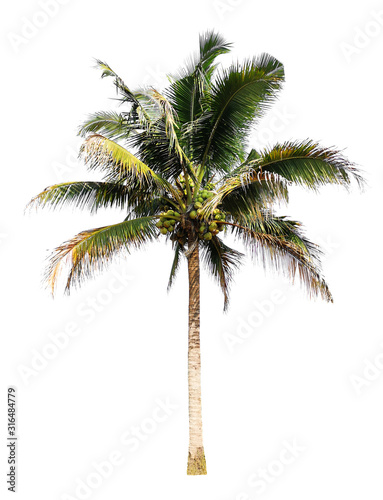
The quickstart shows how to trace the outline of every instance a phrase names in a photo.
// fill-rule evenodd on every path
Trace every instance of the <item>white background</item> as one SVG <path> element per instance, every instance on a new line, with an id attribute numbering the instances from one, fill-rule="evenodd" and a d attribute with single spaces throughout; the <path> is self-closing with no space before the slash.
<path id="1" fill-rule="evenodd" d="M 19 498 L 43 500 L 81 498 L 146 500 L 151 498 L 219 500 L 337 498 L 382 499 L 383 335 L 381 328 L 381 280 L 382 90 L 383 2 L 323 1 L 315 4 L 298 0 L 257 2 L 249 0 L 136 2 L 75 0 L 53 4 L 49 19 L 43 15 L 42 2 L 21 0 L 2 4 L 2 151 L 0 243 L 2 327 L 1 344 L 1 497 L 6 491 L 6 387 L 13 384 L 18 387 Z M 335 298 L 334 305 L 309 300 L 301 290 L 247 262 L 236 276 L 229 313 L 223 315 L 220 289 L 205 275 L 202 280 L 202 336 L 204 437 L 208 471 L 207 477 L 186 477 L 188 434 L 187 409 L 187 280 L 185 264 L 171 293 L 165 293 L 172 255 L 162 241 L 139 254 L 133 253 L 110 270 L 68 297 L 59 293 L 53 301 L 41 284 L 44 261 L 54 247 L 82 230 L 121 220 L 123 214 L 106 211 L 93 218 L 85 212 L 66 210 L 24 215 L 25 204 L 45 187 L 58 182 L 93 179 L 73 157 L 80 144 L 76 128 L 90 112 L 115 108 L 113 85 L 93 68 L 93 58 L 105 59 L 132 88 L 143 83 L 161 87 L 167 81 L 163 76 L 176 70 L 197 47 L 199 33 L 213 27 L 236 45 L 224 63 L 267 51 L 285 63 L 286 83 L 277 104 L 254 133 L 253 146 L 289 139 L 315 138 L 324 145 L 340 147 L 364 172 L 369 186 L 364 193 L 327 188 L 317 195 L 295 188 L 282 212 L 303 222 L 310 236 L 324 247 L 323 270 Z M 133 451 L 121 442 L 121 436 L 133 426 L 149 426 L 159 398 L 178 407 Z M 50 335 L 63 332 L 75 322 L 79 333 L 38 371 L 25 373 L 52 341 Z M 124 459 L 100 485 L 80 495 L 79 481 L 95 481 L 94 462 L 101 463 L 117 450 Z M 283 300 L 260 313 L 256 302 L 268 301 L 276 289 Z M 130 277 L 118 292 L 111 292 L 114 276 L 126 273 Z M 294 440 L 299 449 L 295 456 L 283 451 Z M 227 343 L 228 332 L 241 341 L 230 350 Z M 263 483 L 254 483 L 261 468 L 269 472 Z M 100 311 L 88 314 L 92 298 Z M 26 29 L 27 20 L 41 27 Z M 374 18 L 380 12 L 380 25 Z"/>

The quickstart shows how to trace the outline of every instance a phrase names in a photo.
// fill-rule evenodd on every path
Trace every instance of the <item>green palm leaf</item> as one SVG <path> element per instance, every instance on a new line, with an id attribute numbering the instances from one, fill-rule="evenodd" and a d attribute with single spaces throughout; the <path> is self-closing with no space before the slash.
<path id="1" fill-rule="evenodd" d="M 182 246 L 177 242 L 176 241 L 174 248 L 174 256 L 170 274 L 168 284 L 168 292 L 173 285 L 179 269 L 180 265 L 180 259 L 183 253 Z"/>
<path id="2" fill-rule="evenodd" d="M 81 147 L 80 156 L 84 160 L 85 164 L 89 166 L 90 170 L 99 169 L 107 172 L 107 177 L 112 181 L 129 181 L 136 178 L 140 181 L 154 181 L 159 178 L 148 166 L 120 145 L 100 135 L 96 134 L 88 137 Z"/>
<path id="3" fill-rule="evenodd" d="M 226 177 L 217 191 L 205 204 L 202 212 L 204 217 L 209 217 L 217 206 L 221 205 L 223 209 L 235 217 L 240 217 L 249 213 L 255 216 L 259 215 L 259 209 L 267 207 L 276 202 L 288 202 L 288 186 L 286 180 L 276 174 L 267 174 L 259 172 L 248 171 L 232 177 Z"/>
<path id="4" fill-rule="evenodd" d="M 132 91 L 128 87 L 124 82 L 112 69 L 108 64 L 100 60 L 96 59 L 96 67 L 102 70 L 101 78 L 112 77 L 117 91 L 124 97 L 125 101 L 138 106 L 140 105 L 139 102 Z"/>
<path id="5" fill-rule="evenodd" d="M 201 163 L 203 168 L 207 166 L 215 171 L 227 172 L 240 160 L 243 153 L 243 144 L 255 119 L 261 117 L 273 101 L 284 80 L 284 70 L 281 63 L 268 54 L 262 54 L 259 58 L 255 58 L 242 64 L 235 64 L 217 76 L 207 102 L 208 110 L 198 126 L 194 143 L 194 160 Z"/>
<path id="6" fill-rule="evenodd" d="M 249 251 L 251 256 L 256 263 L 261 263 L 265 269 L 271 268 L 278 272 L 282 273 L 294 283 L 296 276 L 297 276 L 311 298 L 319 296 L 323 299 L 329 302 L 333 302 L 332 296 L 327 284 L 321 275 L 319 264 L 319 254 L 316 250 L 316 246 L 306 239 L 300 238 L 297 241 L 297 226 L 293 232 L 283 235 L 274 233 L 267 230 L 263 232 L 261 226 L 255 227 L 251 224 L 247 225 L 229 224 L 235 235 L 241 239 Z"/>
<path id="7" fill-rule="evenodd" d="M 84 143 L 81 148 L 80 155 L 84 160 L 85 164 L 91 169 L 99 169 L 107 173 L 104 178 L 106 182 L 125 182 L 126 184 L 135 186 L 137 180 L 144 190 L 153 185 L 153 190 L 159 190 L 159 192 L 168 192 L 182 204 L 178 191 L 166 180 L 156 173 L 143 162 L 120 145 L 100 135 L 91 135 Z"/>
<path id="8" fill-rule="evenodd" d="M 249 162 L 247 168 L 251 173 L 260 172 L 275 174 L 281 176 L 289 182 L 307 187 L 314 190 L 327 184 L 337 184 L 347 188 L 350 184 L 352 179 L 356 180 L 359 186 L 362 187 L 364 182 L 357 168 L 337 150 L 330 148 L 326 148 L 322 147 L 317 143 L 311 140 L 287 142 L 282 144 L 278 144 L 273 147 L 262 152 L 259 158 Z"/>
<path id="9" fill-rule="evenodd" d="M 88 278 L 92 277 L 96 272 L 100 271 L 118 254 L 124 250 L 130 253 L 131 249 L 139 249 L 146 243 L 157 238 L 157 231 L 155 225 L 155 220 L 151 217 L 139 218 L 112 225 L 93 229 L 81 232 L 70 240 L 57 247 L 50 259 L 45 278 L 53 293 L 64 264 L 69 264 L 70 270 L 67 277 L 65 290 L 68 294 L 73 285 L 78 285 Z"/>
<path id="10" fill-rule="evenodd" d="M 201 100 L 205 92 L 209 89 L 214 71 L 216 67 L 214 63 L 217 57 L 230 51 L 231 44 L 227 42 L 221 35 L 213 31 L 209 31 L 199 37 L 199 52 L 198 57 L 192 59 L 187 68 L 180 71 L 178 76 L 166 92 L 179 117 L 182 124 L 191 123 L 201 114 L 202 110 Z"/>
<path id="11" fill-rule="evenodd" d="M 58 184 L 48 187 L 38 195 L 32 199 L 27 208 L 40 207 L 45 207 L 49 206 L 53 209 L 60 209 L 65 206 L 72 206 L 80 209 L 87 208 L 94 214 L 101 208 L 116 207 L 122 209 L 129 205 L 130 198 L 135 198 L 136 192 L 128 189 L 125 185 L 115 183 L 101 182 L 95 182 L 71 182 Z"/>
<path id="12" fill-rule="evenodd" d="M 79 134 L 84 137 L 95 134 L 99 134 L 104 136 L 111 140 L 119 141 L 118 140 L 126 139 L 130 134 L 135 132 L 138 126 L 130 121 L 129 120 L 127 114 L 119 113 L 112 111 L 105 112 L 101 111 L 93 114 L 83 123 L 79 129 Z"/>
<path id="13" fill-rule="evenodd" d="M 158 107 L 160 112 L 159 116 L 163 117 L 165 126 L 165 131 L 167 136 L 169 140 L 169 149 L 171 152 L 174 148 L 182 161 L 184 155 L 182 150 L 179 145 L 176 131 L 178 128 L 177 120 L 177 116 L 175 111 L 169 101 L 159 92 L 152 88 L 145 91 L 140 92 L 140 97 L 145 98 L 151 103 Z"/>
<path id="14" fill-rule="evenodd" d="M 229 247 L 218 237 L 214 237 L 209 241 L 202 241 L 202 260 L 204 263 L 206 268 L 218 282 L 222 290 L 224 297 L 224 311 L 227 310 L 229 303 L 229 292 L 230 286 L 233 280 L 234 272 L 239 268 L 243 254 Z"/>

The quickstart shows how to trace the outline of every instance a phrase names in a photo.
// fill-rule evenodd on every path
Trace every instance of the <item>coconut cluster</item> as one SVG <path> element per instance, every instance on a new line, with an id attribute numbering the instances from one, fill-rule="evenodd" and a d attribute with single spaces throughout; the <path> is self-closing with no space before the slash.
<path id="1" fill-rule="evenodd" d="M 191 219 L 194 227 L 200 239 L 207 240 L 207 241 L 224 229 L 224 223 L 227 214 L 219 208 L 214 209 L 212 213 L 208 218 L 204 218 L 202 214 L 205 202 L 214 196 L 215 185 L 209 181 L 204 187 L 199 190 L 195 196 L 194 203 L 190 210 L 181 216 L 179 212 L 172 210 L 167 210 L 168 207 L 164 207 L 164 211 L 160 214 L 160 218 L 156 225 L 162 235 L 166 235 L 171 232 L 171 239 L 176 240 L 182 244 L 186 242 L 185 224 L 180 224 L 182 219 Z M 181 175 L 178 181 L 186 196 L 185 181 Z M 193 191 L 194 184 L 189 180 L 190 187 Z"/>
<path id="2" fill-rule="evenodd" d="M 160 233 L 164 235 L 165 235 L 174 231 L 175 227 L 175 225 L 181 220 L 181 216 L 178 212 L 171 210 L 166 211 L 168 212 L 162 212 L 159 220 L 156 224 L 156 227 L 160 229 Z"/>
<path id="3" fill-rule="evenodd" d="M 207 240 L 211 240 L 213 236 L 217 235 L 221 230 L 222 232 L 224 228 L 224 224 L 222 222 L 226 220 L 226 214 L 218 208 L 214 209 L 212 218 L 208 219 L 200 219 L 197 214 L 197 218 L 198 217 L 197 221 L 199 237 L 201 239 Z"/>

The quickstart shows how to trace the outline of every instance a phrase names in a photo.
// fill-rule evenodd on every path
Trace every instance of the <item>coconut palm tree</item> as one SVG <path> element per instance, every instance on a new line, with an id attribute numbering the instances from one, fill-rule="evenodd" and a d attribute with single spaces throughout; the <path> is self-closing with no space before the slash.
<path id="1" fill-rule="evenodd" d="M 189 391 L 189 448 L 187 474 L 207 474 L 202 434 L 200 333 L 200 262 L 216 278 L 224 294 L 224 310 L 228 305 L 230 283 L 243 255 L 223 242 L 223 236 L 232 233 L 241 240 L 254 260 L 284 273 L 293 280 L 297 276 L 311 298 L 317 296 L 331 303 L 332 296 L 320 270 L 320 248 L 305 237 L 300 223 L 275 214 L 275 204 L 288 201 L 289 185 L 298 185 L 314 191 L 326 184 L 336 184 L 348 188 L 353 178 L 361 185 L 363 180 L 357 169 L 339 151 L 323 147 L 311 140 L 285 142 L 259 151 L 249 147 L 247 141 L 254 125 L 274 101 L 284 82 L 284 66 L 270 55 L 264 54 L 222 69 L 217 63 L 217 57 L 229 52 L 231 46 L 218 33 L 208 32 L 200 36 L 198 54 L 175 76 L 169 77 L 169 86 L 161 92 L 150 87 L 132 91 L 106 63 L 97 61 L 103 77 L 112 77 L 121 105 L 119 111 L 94 112 L 79 129 L 84 141 L 79 153 L 90 170 L 99 170 L 104 175 L 99 182 L 69 182 L 48 187 L 31 201 L 30 205 L 57 208 L 70 205 L 96 213 L 100 208 L 115 207 L 126 211 L 123 222 L 83 231 L 56 248 L 51 257 L 45 277 L 54 293 L 62 269 L 66 270 L 65 292 L 102 270 L 113 257 L 162 238 L 171 244 L 174 255 L 168 286 L 172 285 L 183 257 L 187 260 L 189 285 L 188 387 Z"/>

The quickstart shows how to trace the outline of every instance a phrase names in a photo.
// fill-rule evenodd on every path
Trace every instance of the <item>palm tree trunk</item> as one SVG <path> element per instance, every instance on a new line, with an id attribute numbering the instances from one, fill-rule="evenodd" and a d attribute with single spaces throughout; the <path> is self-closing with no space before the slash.
<path id="1" fill-rule="evenodd" d="M 189 475 L 202 475 L 207 474 L 203 444 L 202 429 L 201 383 L 200 331 L 200 270 L 198 241 L 188 258 L 189 294 L 189 314 L 188 357 L 188 378 L 189 400 L 189 447 L 187 473 Z"/>

